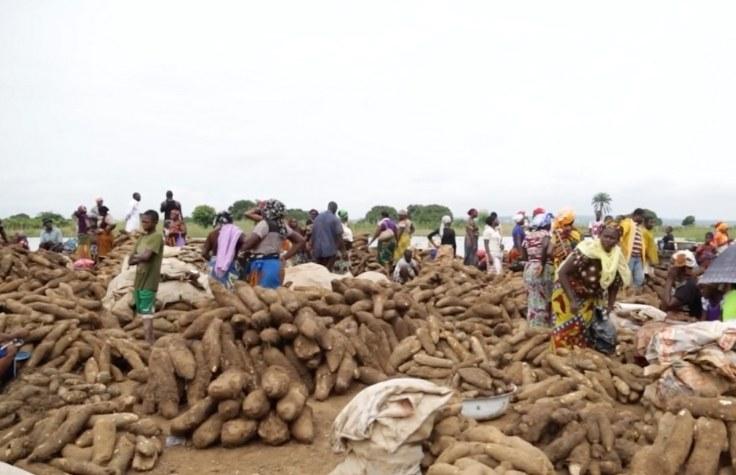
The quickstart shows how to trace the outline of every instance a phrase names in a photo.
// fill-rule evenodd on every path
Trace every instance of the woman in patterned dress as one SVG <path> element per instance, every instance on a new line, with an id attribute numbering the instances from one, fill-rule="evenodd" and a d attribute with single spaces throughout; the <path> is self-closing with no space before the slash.
<path id="1" fill-rule="evenodd" d="M 537 214 L 532 221 L 532 230 L 526 234 L 522 244 L 522 260 L 526 262 L 523 276 L 527 287 L 528 293 L 527 320 L 531 326 L 542 327 L 552 327 L 554 323 L 550 313 L 550 303 L 553 287 L 553 270 L 548 251 L 550 239 L 550 230 L 552 219 L 552 214 Z"/>
<path id="2" fill-rule="evenodd" d="M 618 244 L 621 234 L 620 228 L 616 225 L 607 225 L 598 239 L 582 241 L 561 265 L 558 270 L 551 303 L 556 322 L 552 337 L 552 343 L 555 348 L 564 347 L 584 347 L 589 346 L 586 336 L 586 330 L 593 320 L 596 310 L 602 310 L 605 304 L 608 311 L 612 310 L 618 290 L 631 283 L 631 274 L 626 261 Z"/>
<path id="3" fill-rule="evenodd" d="M 575 215 L 573 211 L 569 210 L 565 210 L 560 212 L 555 220 L 552 232 L 550 243 L 552 259 L 556 271 L 565 259 L 569 256 L 581 240 L 581 236 L 578 230 L 574 227 Z"/>

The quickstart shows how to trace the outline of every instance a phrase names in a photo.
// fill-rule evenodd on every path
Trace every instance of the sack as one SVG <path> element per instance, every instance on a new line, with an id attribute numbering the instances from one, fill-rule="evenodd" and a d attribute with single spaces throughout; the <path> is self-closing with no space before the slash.
<path id="1" fill-rule="evenodd" d="M 378 237 L 378 241 L 381 242 L 388 241 L 395 237 L 395 233 L 390 229 L 386 229 L 380 233 Z"/>
<path id="2" fill-rule="evenodd" d="M 593 320 L 586 331 L 586 337 L 591 346 L 597 351 L 606 354 L 611 354 L 615 351 L 617 336 L 616 328 L 611 320 L 605 315 L 601 309 L 597 308 L 594 312 Z"/>

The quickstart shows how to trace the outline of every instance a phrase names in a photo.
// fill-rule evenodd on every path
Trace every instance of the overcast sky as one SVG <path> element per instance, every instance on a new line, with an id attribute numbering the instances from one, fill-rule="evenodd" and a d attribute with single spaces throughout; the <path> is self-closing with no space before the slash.
<path id="1" fill-rule="evenodd" d="M 133 191 L 141 191 L 144 207 L 157 207 L 166 189 L 173 189 L 188 215 L 195 204 L 210 204 L 221 210 L 239 198 L 281 198 L 288 207 L 323 208 L 331 198 L 358 217 L 374 204 L 442 203 L 463 214 L 470 206 L 509 214 L 520 209 L 575 207 L 580 214 L 590 214 L 590 197 L 601 190 L 612 194 L 615 213 L 628 212 L 636 206 L 649 207 L 665 217 L 736 218 L 733 187 L 736 169 L 736 2 L 632 2 L 355 1 L 82 1 L 0 0 L 0 216 L 51 210 L 68 214 L 80 203 L 92 206 L 95 196 L 103 195 L 118 218 Z"/>

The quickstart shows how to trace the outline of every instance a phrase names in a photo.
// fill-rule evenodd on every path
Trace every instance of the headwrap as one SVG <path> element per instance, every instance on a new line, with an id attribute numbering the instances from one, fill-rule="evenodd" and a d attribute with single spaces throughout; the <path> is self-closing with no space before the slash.
<path id="1" fill-rule="evenodd" d="M 283 220 L 285 214 L 286 207 L 281 201 L 274 199 L 270 199 L 265 201 L 263 209 L 264 217 L 270 226 L 275 225 L 278 229 L 279 234 L 285 238 L 288 234 L 287 228 Z"/>
<path id="2" fill-rule="evenodd" d="M 576 249 L 588 258 L 600 260 L 601 264 L 600 284 L 603 289 L 607 289 L 615 280 L 617 273 L 621 278 L 625 287 L 631 284 L 631 273 L 626 260 L 618 244 L 612 248 L 610 252 L 606 252 L 601 243 L 600 239 L 586 239 L 577 244 Z"/>
<path id="3" fill-rule="evenodd" d="M 450 225 L 452 221 L 452 218 L 448 215 L 444 215 L 441 219 L 441 223 L 439 229 L 439 233 L 441 238 L 444 234 L 445 227 Z"/>
<path id="4" fill-rule="evenodd" d="M 676 252 L 672 256 L 672 265 L 675 267 L 687 267 L 692 268 L 696 267 L 697 263 L 695 256 L 691 251 L 687 250 L 681 250 Z"/>
<path id="5" fill-rule="evenodd" d="M 221 212 L 217 214 L 213 222 L 213 227 L 219 225 L 232 224 L 233 222 L 233 218 L 231 214 L 227 211 L 221 211 Z"/>
<path id="6" fill-rule="evenodd" d="M 398 216 L 408 216 L 408 213 L 406 209 L 402 209 L 397 212 Z"/>
<path id="7" fill-rule="evenodd" d="M 728 223 L 722 222 L 720 222 L 716 224 L 715 229 L 720 232 L 724 233 L 728 232 L 729 228 L 729 227 Z"/>
<path id="8" fill-rule="evenodd" d="M 533 217 L 535 217 L 538 215 L 544 215 L 545 213 L 545 209 L 540 207 L 533 209 Z"/>
<path id="9" fill-rule="evenodd" d="M 573 224 L 575 220 L 575 213 L 570 209 L 566 209 L 559 212 L 555 221 L 555 227 L 559 228 Z"/>
<path id="10" fill-rule="evenodd" d="M 343 209 L 340 209 L 337 214 L 340 219 L 343 220 L 348 220 L 349 215 L 348 214 L 347 210 Z"/>
<path id="11" fill-rule="evenodd" d="M 468 210 L 467 214 L 471 217 L 475 217 L 479 214 L 478 213 L 477 209 L 473 208 L 472 208 Z"/>
<path id="12" fill-rule="evenodd" d="M 525 214 L 523 211 L 519 211 L 518 213 L 513 216 L 513 221 L 518 224 L 522 224 L 525 219 Z"/>
<path id="13" fill-rule="evenodd" d="M 532 227 L 536 229 L 540 229 L 551 226 L 552 221 L 554 217 L 551 213 L 539 213 L 534 216 L 532 220 Z"/>

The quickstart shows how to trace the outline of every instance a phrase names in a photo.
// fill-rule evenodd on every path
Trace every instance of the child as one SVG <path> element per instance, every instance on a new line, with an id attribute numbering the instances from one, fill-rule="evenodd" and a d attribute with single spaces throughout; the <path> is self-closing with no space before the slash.
<path id="1" fill-rule="evenodd" d="M 141 215 L 141 227 L 144 234 L 139 238 L 129 259 L 129 265 L 137 265 L 134 287 L 134 296 L 137 314 L 142 318 L 146 340 L 149 344 L 153 344 L 155 340 L 153 329 L 153 315 L 155 311 L 156 293 L 159 284 L 164 245 L 162 235 L 155 232 L 159 217 L 157 211 L 149 210 Z"/>
<path id="2" fill-rule="evenodd" d="M 403 284 L 415 278 L 419 274 L 420 268 L 418 262 L 413 257 L 413 252 L 411 249 L 407 249 L 404 253 L 403 258 L 398 261 L 393 272 L 393 280 Z"/>

